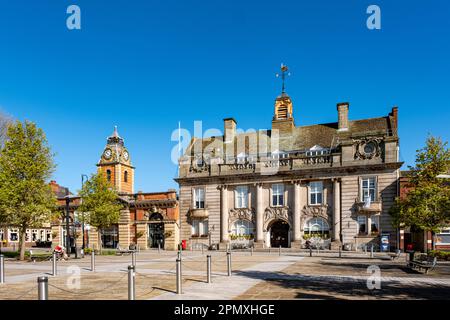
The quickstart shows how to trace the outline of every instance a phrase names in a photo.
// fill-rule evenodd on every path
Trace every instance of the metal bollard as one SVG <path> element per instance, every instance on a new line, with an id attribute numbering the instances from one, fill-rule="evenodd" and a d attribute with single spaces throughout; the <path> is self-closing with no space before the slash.
<path id="1" fill-rule="evenodd" d="M 91 255 L 91 271 L 94 272 L 95 270 L 95 254 L 94 250 L 92 250 Z"/>
<path id="2" fill-rule="evenodd" d="M 128 265 L 128 300 L 135 300 L 135 266 L 130 265 L 129 267 Z"/>
<path id="3" fill-rule="evenodd" d="M 158 243 L 158 254 L 160 254 L 160 243 Z"/>
<path id="4" fill-rule="evenodd" d="M 309 251 L 310 254 L 310 257 L 312 257 L 312 247 L 308 248 L 310 249 L 310 253 Z"/>
<path id="5" fill-rule="evenodd" d="M 135 269 L 136 267 L 136 252 L 132 252 L 132 265 Z"/>
<path id="6" fill-rule="evenodd" d="M 211 283 L 211 256 L 209 255 L 207 255 L 207 283 Z"/>
<path id="7" fill-rule="evenodd" d="M 279 247 L 279 256 L 281 256 L 281 244 Z"/>
<path id="8" fill-rule="evenodd" d="M 52 259 L 52 276 L 57 276 L 57 257 L 56 252 L 53 252 Z"/>
<path id="9" fill-rule="evenodd" d="M 177 259 L 180 260 L 181 260 L 181 251 L 178 251 L 177 255 Z"/>
<path id="10" fill-rule="evenodd" d="M 342 256 L 342 249 L 340 245 L 339 247 L 339 258 L 343 257 Z"/>
<path id="11" fill-rule="evenodd" d="M 181 265 L 181 259 L 177 259 L 176 262 L 176 290 L 177 294 L 182 294 L 182 282 Z"/>
<path id="12" fill-rule="evenodd" d="M 253 245 L 251 248 L 251 256 L 253 256 Z"/>
<path id="13" fill-rule="evenodd" d="M 371 247 L 370 258 L 373 258 L 374 257 L 374 253 L 373 248 L 374 250 L 373 244 Z"/>
<path id="14" fill-rule="evenodd" d="M 227 275 L 230 276 L 231 276 L 232 272 L 231 267 L 231 253 L 229 252 L 227 252 Z"/>
<path id="15" fill-rule="evenodd" d="M 37 278 L 38 286 L 38 300 L 48 300 L 48 278 L 43 276 Z"/>
<path id="16" fill-rule="evenodd" d="M 5 283 L 5 278 L 4 274 L 5 270 L 4 265 L 4 255 L 0 255 L 0 284 L 1 284 Z"/>

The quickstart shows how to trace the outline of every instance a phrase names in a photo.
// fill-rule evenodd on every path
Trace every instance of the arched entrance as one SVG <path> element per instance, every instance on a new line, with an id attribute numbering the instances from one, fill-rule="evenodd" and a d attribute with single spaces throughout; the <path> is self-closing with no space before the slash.
<path id="1" fill-rule="evenodd" d="M 148 237 L 148 246 L 151 248 L 158 248 L 158 244 L 163 250 L 164 246 L 164 226 L 163 219 L 162 215 L 158 213 L 155 213 L 150 216 L 150 223 L 148 224 L 149 228 Z"/>
<path id="2" fill-rule="evenodd" d="M 278 247 L 280 246 L 286 248 L 289 246 L 289 225 L 286 221 L 280 220 L 276 220 L 271 224 L 270 229 L 270 246 L 273 247 Z"/>

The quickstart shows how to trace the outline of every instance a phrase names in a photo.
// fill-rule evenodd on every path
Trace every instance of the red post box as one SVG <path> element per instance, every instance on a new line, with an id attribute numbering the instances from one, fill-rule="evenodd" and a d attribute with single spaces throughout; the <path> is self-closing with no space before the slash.
<path id="1" fill-rule="evenodd" d="M 187 246 L 187 244 L 186 240 L 182 240 L 182 250 L 186 250 Z"/>

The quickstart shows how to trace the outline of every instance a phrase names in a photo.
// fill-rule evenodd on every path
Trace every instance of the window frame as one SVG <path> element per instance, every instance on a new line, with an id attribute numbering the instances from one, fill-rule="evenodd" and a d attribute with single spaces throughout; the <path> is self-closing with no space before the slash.
<path id="1" fill-rule="evenodd" d="M 193 196 L 193 201 L 192 205 L 194 209 L 205 209 L 206 207 L 206 188 L 204 187 L 194 187 L 192 192 Z M 199 200 L 197 201 L 197 196 L 199 196 Z M 199 193 L 199 191 L 202 191 L 202 193 Z M 201 194 L 202 196 L 201 198 L 200 196 Z"/>
<path id="2" fill-rule="evenodd" d="M 126 169 L 124 172 L 124 182 L 127 183 L 128 183 L 128 172 Z"/>
<path id="3" fill-rule="evenodd" d="M 358 215 L 357 218 L 357 234 L 360 235 L 367 235 L 368 233 L 368 217 L 365 215 Z M 364 220 L 364 225 L 365 227 L 364 232 L 362 232 L 360 231 L 361 227 L 360 218 L 363 218 Z"/>
<path id="4" fill-rule="evenodd" d="M 248 208 L 249 204 L 249 190 L 248 186 L 244 185 L 240 185 L 242 186 L 236 186 L 235 189 L 235 208 Z M 244 191 L 245 189 L 245 192 L 241 193 L 241 191 Z"/>
<path id="5" fill-rule="evenodd" d="M 370 218 L 371 224 L 370 228 L 371 234 L 380 234 L 380 215 L 371 215 Z M 375 233 L 374 230 L 373 225 L 376 225 L 377 229 L 377 230 Z M 374 220 L 378 221 L 376 222 L 378 223 L 374 224 Z"/>
<path id="6" fill-rule="evenodd" d="M 106 172 L 106 177 L 108 182 L 111 182 L 112 172 L 110 169 L 107 169 Z"/>
<path id="7" fill-rule="evenodd" d="M 8 242 L 18 242 L 19 240 L 20 234 L 18 229 L 9 229 L 8 232 L 7 237 L 8 235 Z M 12 234 L 16 234 L 16 240 L 13 240 L 11 237 Z"/>
<path id="8" fill-rule="evenodd" d="M 308 204 L 312 206 L 316 206 L 323 205 L 324 203 L 324 186 L 323 181 L 310 181 L 308 185 Z M 319 192 L 315 190 L 313 191 L 312 184 L 320 184 L 321 187 Z M 313 203 L 312 199 L 312 195 L 314 195 L 316 196 L 315 201 L 315 203 Z M 321 201 L 319 203 L 317 200 L 317 195 L 319 195 L 320 193 L 320 197 Z"/>
<path id="9" fill-rule="evenodd" d="M 377 202 L 378 200 L 377 192 L 378 188 L 377 184 L 378 180 L 376 176 L 366 176 L 360 178 L 360 200 L 361 202 L 365 202 L 365 189 L 368 190 L 369 195 L 371 195 L 370 191 L 373 189 L 373 198 L 372 200 L 371 198 L 371 202 Z M 368 186 L 364 188 L 364 182 L 368 180 Z M 373 179 L 373 188 L 370 185 L 370 180 Z"/>
<path id="10" fill-rule="evenodd" d="M 255 224 L 252 221 L 244 219 L 236 219 L 231 225 L 231 230 L 230 235 L 236 236 L 238 237 L 249 236 L 254 238 L 256 230 Z M 239 231 L 243 230 L 244 228 L 245 232 L 243 233 Z"/>
<path id="11" fill-rule="evenodd" d="M 285 187 L 283 183 L 276 183 L 271 185 L 271 206 L 274 207 L 283 207 L 285 204 Z M 275 190 L 277 191 L 275 194 Z M 273 200 L 277 199 L 276 200 L 276 201 Z"/>
<path id="12" fill-rule="evenodd" d="M 193 219 L 191 225 L 191 237 L 203 237 L 208 235 L 209 233 L 209 223 L 208 219 Z M 196 229 L 197 227 L 197 231 Z"/>
<path id="13" fill-rule="evenodd" d="M 330 238 L 330 231 L 331 233 L 330 227 L 330 223 L 325 219 L 321 217 L 312 217 L 305 222 L 303 226 L 303 230 L 305 235 L 310 235 L 314 233 L 319 233 L 322 235 L 326 235 Z M 320 230 L 316 231 L 311 230 L 311 226 L 315 226 L 313 225 L 318 225 L 322 228 Z M 320 221 L 322 223 L 317 223 Z M 326 227 L 326 228 L 323 227 L 327 226 Z"/>

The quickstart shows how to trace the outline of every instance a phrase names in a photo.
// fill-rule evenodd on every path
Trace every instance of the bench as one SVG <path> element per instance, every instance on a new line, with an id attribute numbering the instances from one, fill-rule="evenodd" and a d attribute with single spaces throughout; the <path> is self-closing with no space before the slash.
<path id="1" fill-rule="evenodd" d="M 34 262 L 39 261 L 48 261 L 52 259 L 52 253 L 37 254 L 33 254 L 33 251 L 31 250 L 29 251 L 30 255 L 30 261 L 34 263 Z"/>
<path id="2" fill-rule="evenodd" d="M 437 259 L 438 258 L 429 256 L 426 260 L 413 260 L 408 262 L 408 267 L 412 269 L 416 269 L 420 271 L 423 270 L 425 271 L 425 274 L 429 273 L 427 272 L 434 269 L 437 263 Z"/>
<path id="3" fill-rule="evenodd" d="M 132 250 L 128 248 L 122 248 L 119 243 L 116 248 L 117 252 L 116 250 L 116 255 L 120 255 L 121 256 L 124 254 L 130 254 L 136 251 L 137 250 Z"/>

